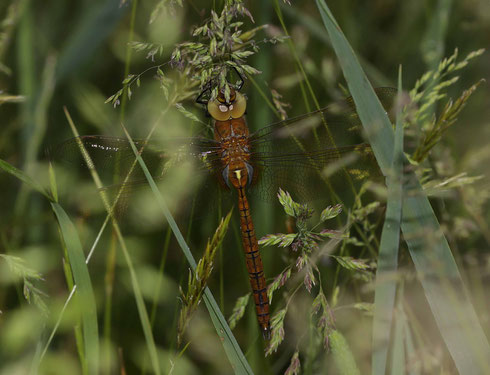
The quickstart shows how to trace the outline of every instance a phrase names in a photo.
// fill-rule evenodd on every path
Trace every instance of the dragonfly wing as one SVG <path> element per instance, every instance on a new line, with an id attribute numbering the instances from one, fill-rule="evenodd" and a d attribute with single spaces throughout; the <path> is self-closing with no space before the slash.
<path id="1" fill-rule="evenodd" d="M 129 197 L 137 190 L 148 187 L 148 182 L 138 163 L 135 163 L 135 155 L 127 139 L 123 138 L 95 135 L 72 138 L 58 145 L 47 150 L 49 156 L 52 161 L 59 161 L 67 165 L 84 167 L 94 168 L 102 179 L 104 185 L 103 189 L 113 199 L 118 198 L 117 209 L 120 213 L 125 211 Z M 178 138 L 180 139 L 157 140 L 149 142 L 142 140 L 134 140 L 135 145 L 138 150 L 142 150 L 141 155 L 150 172 L 155 180 L 176 179 L 175 170 L 184 166 L 192 165 L 193 171 L 191 175 L 192 181 L 205 180 L 208 174 L 219 174 L 219 149 L 215 141 L 204 138 Z M 82 147 L 87 153 L 87 159 L 82 154 Z M 193 184 L 187 183 L 186 188 Z"/>
<path id="2" fill-rule="evenodd" d="M 284 138 L 292 136 L 303 138 L 314 135 L 316 144 L 315 149 L 322 149 L 347 144 L 362 143 L 363 139 L 361 122 L 356 111 L 354 102 L 352 96 L 346 99 L 330 105 L 324 108 L 274 123 L 259 130 L 251 135 L 251 142 L 258 145 L 262 142 L 274 139 L 279 141 Z M 391 114 L 397 91 L 395 88 L 385 87 L 374 89 L 386 112 Z"/>
<path id="3" fill-rule="evenodd" d="M 123 181 L 131 168 L 133 171 L 127 181 L 137 185 L 144 177 L 138 164 L 135 169 L 135 155 L 127 139 L 123 138 L 94 135 L 71 138 L 56 146 L 48 149 L 48 154 L 51 160 L 58 161 L 72 165 L 88 166 L 90 168 L 95 168 L 102 177 L 109 177 L 109 185 Z M 198 162 L 205 156 L 207 163 L 207 168 L 216 168 L 219 154 L 216 142 L 203 138 L 180 138 L 161 141 L 159 140 L 148 142 L 141 140 L 134 140 L 135 147 L 141 151 L 141 156 L 152 175 L 156 178 L 163 173 L 166 168 L 185 160 L 193 160 Z M 82 152 L 82 148 L 87 151 L 88 159 L 85 158 Z M 113 180 L 116 175 L 116 181 Z"/>
<path id="4" fill-rule="evenodd" d="M 252 135 L 250 141 L 253 163 L 259 170 L 256 186 L 250 190 L 266 200 L 274 199 L 279 188 L 286 189 L 297 196 L 297 200 L 310 201 L 327 192 L 333 197 L 330 201 L 335 201 L 336 191 L 347 188 L 355 194 L 359 182 L 371 177 L 378 177 L 382 175 L 377 165 L 371 148 L 365 141 L 362 132 L 362 127 L 352 99 L 348 98 L 344 101 L 316 111 L 293 118 L 278 122 L 260 130 Z M 397 89 L 381 88 L 376 90 L 381 101 L 387 110 L 391 107 Z"/>
<path id="5" fill-rule="evenodd" d="M 274 200 L 279 188 L 289 191 L 298 200 L 304 202 L 312 201 L 328 194 L 330 197 L 329 202 L 338 201 L 335 197 L 336 191 L 342 191 L 347 188 L 354 194 L 357 186 L 368 178 L 381 176 L 381 172 L 377 166 L 373 153 L 369 144 L 362 144 L 317 150 L 309 152 L 299 151 L 292 153 L 284 153 L 272 147 L 272 151 L 266 152 L 259 152 L 255 154 L 254 163 L 259 170 L 260 177 L 252 188 L 253 193 L 265 200 Z"/>

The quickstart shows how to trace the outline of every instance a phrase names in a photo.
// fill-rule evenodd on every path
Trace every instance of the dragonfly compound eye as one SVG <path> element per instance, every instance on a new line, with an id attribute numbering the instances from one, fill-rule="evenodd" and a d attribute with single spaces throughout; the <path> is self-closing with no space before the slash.
<path id="1" fill-rule="evenodd" d="M 231 117 L 236 119 L 241 117 L 245 114 L 246 108 L 246 100 L 245 96 L 237 92 L 236 97 L 234 101 L 230 107 Z"/>
<path id="2" fill-rule="evenodd" d="M 246 108 L 246 99 L 244 95 L 240 93 L 233 90 L 230 99 L 229 103 L 225 102 L 224 97 L 220 96 L 213 100 L 210 100 L 207 105 L 209 114 L 217 121 L 225 121 L 231 118 L 235 118 L 236 119 L 241 117 L 245 114 Z"/>
<path id="3" fill-rule="evenodd" d="M 229 108 L 226 104 L 222 104 L 217 100 L 210 100 L 208 103 L 207 108 L 209 113 L 213 118 L 214 119 L 218 121 L 225 121 L 230 119 L 231 115 Z"/>

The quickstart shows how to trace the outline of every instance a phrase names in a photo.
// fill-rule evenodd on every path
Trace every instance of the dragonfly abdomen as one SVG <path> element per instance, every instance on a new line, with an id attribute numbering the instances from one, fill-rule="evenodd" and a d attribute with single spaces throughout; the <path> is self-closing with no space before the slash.
<path id="1" fill-rule="evenodd" d="M 270 322 L 269 303 L 267 295 L 267 287 L 263 269 L 263 266 L 259 250 L 258 243 L 255 233 L 254 226 L 250 213 L 249 204 L 246 196 L 244 187 L 238 187 L 238 205 L 240 216 L 240 223 L 243 247 L 245 252 L 246 264 L 250 282 L 252 288 L 256 311 L 258 321 L 263 333 L 264 339 L 270 339 Z"/>

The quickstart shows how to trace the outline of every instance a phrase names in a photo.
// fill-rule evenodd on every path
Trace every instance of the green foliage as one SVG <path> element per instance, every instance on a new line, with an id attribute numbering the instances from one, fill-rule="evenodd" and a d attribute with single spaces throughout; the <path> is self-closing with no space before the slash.
<path id="1" fill-rule="evenodd" d="M 81 359 L 84 366 L 89 373 L 97 374 L 99 367 L 99 347 L 98 324 L 95 299 L 92 283 L 82 248 L 76 229 L 66 213 L 58 203 L 51 203 L 52 207 L 58 221 L 71 270 L 74 282 L 77 286 L 77 301 L 80 307 L 81 318 L 83 329 L 83 340 L 82 338 L 83 350 Z"/>
<path id="2" fill-rule="evenodd" d="M 271 319 L 271 338 L 267 346 L 265 354 L 270 355 L 277 350 L 280 345 L 284 339 L 285 334 L 284 327 L 284 320 L 287 312 L 287 308 L 283 308 L 274 314 Z"/>
<path id="3" fill-rule="evenodd" d="M 356 365 L 352 352 L 344 336 L 337 330 L 333 330 L 330 332 L 329 339 L 330 345 L 332 349 L 332 355 L 335 362 L 338 373 L 342 375 L 359 375 L 360 371 Z"/>
<path id="4" fill-rule="evenodd" d="M 224 6 L 220 15 L 211 10 L 211 18 L 203 25 L 194 29 L 192 36 L 202 38 L 203 42 L 189 42 L 180 44 L 172 54 L 172 60 L 175 65 L 189 66 L 192 74 L 199 72 L 200 88 L 204 89 L 208 84 L 212 91 L 212 98 L 216 97 L 218 90 L 224 90 L 226 99 L 229 100 L 230 91 L 228 75 L 229 68 L 237 68 L 241 74 L 259 74 L 258 70 L 249 65 L 244 64 L 246 59 L 255 53 L 250 50 L 244 50 L 244 42 L 241 38 L 243 22 L 233 20 L 238 16 L 246 16 L 253 22 L 252 14 L 238 1 Z"/>
<path id="5" fill-rule="evenodd" d="M 299 352 L 297 351 L 296 350 L 291 358 L 291 361 L 289 366 L 284 374 L 285 375 L 298 375 L 300 374 L 301 366 L 299 358 Z"/>
<path id="6" fill-rule="evenodd" d="M 272 89 L 271 88 L 271 93 L 274 106 L 277 111 L 278 114 L 280 119 L 283 120 L 287 118 L 286 108 L 290 107 L 290 105 L 289 104 L 282 101 L 282 95 L 277 92 L 276 90 Z"/>
<path id="7" fill-rule="evenodd" d="M 421 282 L 441 334 L 458 370 L 463 373 L 484 372 L 489 369 L 490 346 L 478 320 L 474 308 L 466 292 L 459 270 L 448 243 L 442 232 L 440 225 L 434 211 L 417 178 L 413 173 L 409 173 L 404 189 L 406 195 L 402 202 L 402 231 L 418 274 L 423 275 Z M 324 24 L 332 40 L 332 44 L 339 59 L 359 114 L 378 162 L 383 172 L 388 175 L 393 161 L 394 149 L 394 137 L 390 121 L 371 87 L 366 84 L 367 77 L 347 40 L 335 20 L 331 12 L 323 0 L 317 0 Z M 455 287 L 448 290 L 447 279 L 452 279 L 451 285 Z M 455 324 L 456 319 L 460 320 Z"/>
<path id="8" fill-rule="evenodd" d="M 320 218 L 321 222 L 323 222 L 327 220 L 332 219 L 336 217 L 340 214 L 342 210 L 342 206 L 339 204 L 336 205 L 327 207 L 321 212 L 321 216 Z"/>
<path id="9" fill-rule="evenodd" d="M 370 267 L 366 262 L 365 260 L 357 259 L 347 256 L 338 256 L 332 255 L 333 258 L 343 267 L 349 270 L 359 271 L 362 270 L 366 270 L 370 268 Z"/>
<path id="10" fill-rule="evenodd" d="M 287 215 L 295 219 L 298 233 L 266 235 L 258 241 L 260 245 L 271 246 L 276 245 L 283 248 L 291 247 L 291 255 L 296 254 L 296 259 L 291 258 L 290 265 L 286 266 L 273 280 L 268 286 L 268 297 L 271 304 L 274 293 L 285 285 L 294 273 L 298 274 L 302 271 L 303 283 L 307 291 L 311 293 L 313 287 L 320 281 L 320 271 L 315 263 L 320 255 L 319 250 L 319 242 L 328 239 L 339 240 L 346 237 L 341 231 L 326 229 L 318 232 L 308 229 L 307 222 L 315 212 L 305 204 L 300 204 L 294 201 L 289 193 L 279 189 L 278 198 Z M 312 316 L 321 310 L 323 312 L 318 319 L 318 326 L 323 337 L 325 348 L 328 347 L 328 332 L 333 324 L 333 319 L 321 286 L 319 284 L 319 291 L 312 304 Z M 285 308 L 280 310 L 272 319 L 272 338 L 266 350 L 266 354 L 269 355 L 276 350 L 284 338 L 284 321 L 289 305 L 300 285 L 293 287 L 294 292 L 290 295 Z M 327 206 L 321 213 L 320 220 L 315 227 L 328 220 L 336 218 L 342 212 L 341 205 Z M 343 257 L 336 257 L 339 261 L 355 270 L 362 270 L 361 262 Z"/>
<path id="11" fill-rule="evenodd" d="M 162 56 L 164 52 L 164 46 L 160 44 L 148 43 L 134 41 L 130 43 L 131 48 L 138 52 L 147 52 L 146 59 L 150 59 L 153 63 L 155 60 L 155 55 Z M 134 77 L 134 75 L 128 75 L 123 82 L 126 86 Z M 140 82 L 137 78 L 136 83 L 139 88 Z"/>
<path id="12" fill-rule="evenodd" d="M 286 213 L 288 215 L 295 219 L 298 233 L 278 234 L 270 234 L 263 237 L 259 240 L 259 245 L 270 246 L 276 245 L 280 247 L 291 247 L 292 251 L 298 254 L 294 262 L 296 271 L 299 272 L 305 269 L 304 282 L 306 289 L 310 292 L 312 288 L 316 283 L 316 278 L 313 271 L 318 271 L 315 264 L 311 261 L 311 255 L 319 250 L 318 241 L 322 241 L 327 238 L 339 239 L 345 237 L 342 232 L 328 229 L 317 232 L 307 229 L 307 221 L 312 217 L 314 210 L 309 208 L 306 204 L 300 204 L 294 201 L 289 193 L 279 189 L 278 198 Z M 269 299 L 271 302 L 274 292 L 284 285 L 291 276 L 292 266 L 287 266 L 274 280 L 268 287 L 268 293 Z M 326 207 L 322 212 L 322 216 L 318 225 L 326 220 L 336 218 L 341 212 L 341 205 Z"/>
<path id="13" fill-rule="evenodd" d="M 374 181 L 359 188 L 353 203 L 348 182 L 335 185 L 336 199 L 322 202 L 328 192 L 318 194 L 322 205 L 296 203 L 285 193 L 280 197 L 285 205 L 277 210 L 250 197 L 256 233 L 280 233 L 264 236 L 263 244 L 277 247 L 262 250 L 275 336 L 265 359 L 262 338 L 258 335 L 249 287 L 233 222 L 202 295 L 208 314 L 195 314 L 185 333 L 188 342 L 180 353 L 175 347 L 181 303 L 177 291 L 186 284 L 188 263 L 179 254 L 179 244 L 191 266 L 193 249 L 202 249 L 218 222 L 217 199 L 205 193 L 213 209 L 203 210 L 199 195 L 180 199 L 179 192 L 202 177 L 200 170 L 189 176 L 171 178 L 179 193 L 167 187 L 168 178 L 155 190 L 172 206 L 170 219 L 159 210 L 159 200 L 138 189 L 129 200 L 126 213 L 113 222 L 111 205 L 106 209 L 81 165 L 54 164 L 50 170 L 41 150 L 71 136 L 61 108 L 69 110 L 81 134 L 121 135 L 121 122 L 133 135 L 144 138 L 149 127 L 157 138 L 200 136 L 212 126 L 194 100 L 209 84 L 229 92 L 228 84 L 237 84 L 236 68 L 246 81 L 242 91 L 247 97 L 247 120 L 251 129 L 261 129 L 276 118 L 299 115 L 354 93 L 358 110 L 372 99 L 361 90 L 368 85 L 393 87 L 395 64 L 403 64 L 405 87 L 411 87 L 414 104 L 407 112 L 404 149 L 412 165 L 425 189 L 407 193 L 404 200 L 417 201 L 427 194 L 441 228 L 426 225 L 428 215 L 412 216 L 404 209 L 403 216 L 424 225 L 402 236 L 395 271 L 382 272 L 377 281 L 397 286 L 392 328 L 387 347 L 393 372 L 416 374 L 488 372 L 483 334 L 488 331 L 488 245 L 490 241 L 489 210 L 487 104 L 490 99 L 481 78 L 489 76 L 487 57 L 479 48 L 489 45 L 487 2 L 383 2 L 360 8 L 357 2 L 329 2 L 331 17 L 306 2 L 179 1 L 175 0 L 42 3 L 18 0 L 0 1 L 0 182 L 2 187 L 0 225 L 0 311 L 0 373 L 90 373 L 88 367 L 99 356 L 99 373 L 248 374 L 380 373 L 371 359 L 378 346 L 371 344 L 374 278 L 384 252 L 379 236 L 383 225 L 394 226 L 385 216 L 386 188 Z M 50 201 L 57 201 L 70 220 L 81 245 L 73 263 L 66 254 Z M 74 282 L 72 267 L 87 267 L 95 303 L 76 303 L 90 286 L 79 272 Z M 352 84 L 351 73 L 342 76 L 342 69 L 355 67 L 357 59 L 368 74 L 358 87 Z M 391 137 L 379 138 L 388 152 L 375 153 L 383 167 L 391 169 Z M 345 30 L 349 43 L 338 52 L 338 33 L 326 33 L 323 20 L 335 21 L 329 32 Z M 443 233 L 457 263 L 438 244 Z M 162 167 L 165 174 L 182 161 L 172 158 Z M 220 311 L 229 315 L 236 339 L 230 331 Z M 296 222 L 283 229 L 286 210 Z M 178 240 L 161 235 L 172 227 Z M 416 241 L 422 244 L 417 252 L 405 245 Z M 379 146 L 369 130 L 364 140 Z M 393 249 L 399 243 L 391 238 L 385 248 Z M 90 353 L 99 341 L 99 355 Z M 382 303 L 390 305 L 389 297 L 381 295 Z M 212 297 L 219 290 L 219 306 Z M 334 121 L 331 129 L 343 133 Z M 107 105 L 100 99 L 112 94 Z M 103 328 L 94 334 L 94 323 Z"/>
<path id="14" fill-rule="evenodd" d="M 228 320 L 228 323 L 231 329 L 234 329 L 239 320 L 242 318 L 245 312 L 246 307 L 248 303 L 251 293 L 247 293 L 247 294 L 243 296 L 238 298 L 236 303 L 234 307 L 233 308 L 232 313 Z"/>
<path id="15" fill-rule="evenodd" d="M 169 14 L 172 15 L 176 13 L 175 5 L 181 6 L 182 8 L 183 4 L 182 0 L 159 0 L 158 2 L 151 13 L 150 18 L 150 23 L 154 22 L 160 14 L 167 15 Z"/>
<path id="16" fill-rule="evenodd" d="M 440 142 L 444 134 L 456 121 L 459 114 L 464 107 L 467 101 L 476 89 L 484 81 L 481 80 L 463 92 L 455 102 L 450 98 L 438 116 L 433 115 L 433 106 L 446 97 L 444 90 L 453 85 L 459 80 L 459 76 L 449 77 L 451 75 L 467 66 L 471 60 L 483 54 L 484 48 L 470 53 L 461 61 L 457 63 L 458 51 L 457 48 L 453 54 L 441 61 L 436 70 L 427 72 L 415 83 L 415 87 L 409 92 L 414 105 L 419 106 L 409 114 L 412 119 L 412 124 L 422 130 L 421 135 L 417 134 L 419 144 L 411 156 L 411 159 L 417 163 L 424 161 L 433 147 Z"/>
<path id="17" fill-rule="evenodd" d="M 192 31 L 192 37 L 199 41 L 190 41 L 178 44 L 172 53 L 170 61 L 147 69 L 138 75 L 130 74 L 123 81 L 123 87 L 105 101 L 119 106 L 121 96 L 126 92 L 130 99 L 132 94 L 131 86 L 136 83 L 139 88 L 141 76 L 151 70 L 156 70 L 163 91 L 167 100 L 169 100 L 169 92 L 176 83 L 167 78 L 162 69 L 165 65 L 169 64 L 181 70 L 181 77 L 185 79 L 174 88 L 174 95 L 180 95 L 173 99 L 177 102 L 192 97 L 196 97 L 201 92 L 209 91 L 208 99 L 214 99 L 217 95 L 219 90 L 223 90 L 225 97 L 229 101 L 230 85 L 235 86 L 231 81 L 230 74 L 235 69 L 241 76 L 258 74 L 261 72 L 245 62 L 259 50 L 258 44 L 253 38 L 257 32 L 266 26 L 262 26 L 243 32 L 244 22 L 235 20 L 239 17 L 246 17 L 254 23 L 252 16 L 241 0 L 228 1 L 219 15 L 212 9 L 210 17 Z M 141 42 L 134 42 L 130 45 L 138 52 L 147 51 L 147 58 L 154 60 L 155 55 L 163 53 L 163 45 Z M 161 0 L 152 14 L 151 23 L 155 18 L 157 14 L 168 7 L 168 0 Z M 270 38 L 265 38 L 260 42 L 273 44 L 283 41 L 285 38 L 275 36 Z M 280 109 L 285 105 L 279 101 L 280 96 L 276 93 L 273 98 Z M 200 86 L 196 91 L 196 85 Z M 185 110 L 181 107 L 181 111 Z"/>
<path id="18" fill-rule="evenodd" d="M 48 308 L 43 298 L 48 296 L 33 284 L 37 281 L 42 281 L 42 275 L 35 270 L 26 266 L 25 260 L 19 257 L 5 254 L 0 254 L 0 257 L 7 263 L 8 267 L 12 273 L 23 280 L 23 294 L 28 303 L 33 302 L 36 307 L 38 307 L 42 314 L 47 317 L 49 313 Z"/>
<path id="19" fill-rule="evenodd" d="M 272 303 L 273 296 L 274 292 L 278 290 L 279 288 L 283 287 L 290 278 L 292 273 L 292 266 L 288 266 L 274 278 L 272 282 L 268 285 L 268 289 L 267 291 L 269 302 Z"/>
<path id="20" fill-rule="evenodd" d="M 186 294 L 180 289 L 183 307 L 180 312 L 178 323 L 178 334 L 177 338 L 179 346 L 183 335 L 191 317 L 200 302 L 209 278 L 214 267 L 215 256 L 222 243 L 224 237 L 227 231 L 232 211 L 230 211 L 224 219 L 222 219 L 211 240 L 207 244 L 202 258 L 198 261 L 197 266 L 194 272 L 190 272 Z"/>
<path id="21" fill-rule="evenodd" d="M 260 27 L 246 32 L 242 31 L 245 22 L 234 20 L 238 17 L 246 17 L 254 23 L 253 17 L 241 1 L 231 1 L 224 6 L 222 11 L 219 15 L 211 10 L 211 18 L 202 25 L 194 29 L 192 36 L 201 40 L 197 42 L 188 42 L 179 44 L 172 54 L 171 64 L 180 67 L 185 67 L 193 80 L 198 80 L 200 84 L 200 90 L 210 90 L 210 99 L 214 99 L 219 91 L 223 91 L 227 100 L 229 100 L 230 90 L 230 85 L 234 85 L 229 77 L 230 72 L 235 68 L 240 75 L 255 75 L 261 72 L 245 62 L 258 51 L 258 46 L 253 37 Z M 271 43 L 275 43 L 283 39 L 276 37 L 262 40 Z"/>
<path id="22" fill-rule="evenodd" d="M 319 317 L 317 321 L 317 327 L 319 330 L 325 350 L 329 350 L 329 339 L 331 332 L 335 327 L 333 315 L 329 305 L 322 289 L 321 286 L 319 292 L 313 301 L 311 310 L 311 314 L 314 315 L 319 314 Z"/>

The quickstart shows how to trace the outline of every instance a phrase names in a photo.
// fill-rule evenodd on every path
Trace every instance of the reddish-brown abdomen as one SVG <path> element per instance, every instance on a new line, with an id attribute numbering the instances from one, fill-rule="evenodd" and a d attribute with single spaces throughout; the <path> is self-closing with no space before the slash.
<path id="1" fill-rule="evenodd" d="M 270 322 L 269 303 L 267 295 L 267 287 L 261 258 L 256 237 L 253 223 L 250 215 L 249 204 L 243 187 L 238 190 L 239 197 L 238 204 L 240 215 L 240 221 L 242 240 L 244 250 L 246 259 L 246 264 L 250 282 L 252 288 L 257 317 L 262 330 L 263 335 L 265 339 L 270 339 Z"/>

